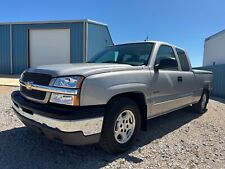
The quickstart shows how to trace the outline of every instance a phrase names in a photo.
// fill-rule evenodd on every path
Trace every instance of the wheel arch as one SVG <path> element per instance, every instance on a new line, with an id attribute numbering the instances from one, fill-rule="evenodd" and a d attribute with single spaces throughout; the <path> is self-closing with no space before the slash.
<path id="1" fill-rule="evenodd" d="M 208 97 L 207 98 L 207 104 L 209 101 L 209 99 L 211 91 L 210 90 L 208 86 L 205 86 L 203 89 L 202 93 L 205 92 L 206 92 Z"/>
<path id="2" fill-rule="evenodd" d="M 140 111 L 141 115 L 141 130 L 142 130 L 146 131 L 147 129 L 147 107 L 145 95 L 141 92 L 135 91 L 136 92 L 131 92 L 121 93 L 117 94 L 110 98 L 108 102 L 107 101 L 107 105 L 111 104 L 109 103 L 121 97 L 126 97 L 134 101 L 137 105 Z"/>

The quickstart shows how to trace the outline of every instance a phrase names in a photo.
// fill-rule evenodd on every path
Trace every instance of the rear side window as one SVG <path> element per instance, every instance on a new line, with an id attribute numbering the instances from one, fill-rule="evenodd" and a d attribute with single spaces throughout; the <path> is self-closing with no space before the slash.
<path id="1" fill-rule="evenodd" d="M 187 57 L 184 51 L 180 49 L 175 48 L 177 49 L 176 50 L 179 60 L 180 60 L 181 68 L 183 71 L 189 71 L 190 69 L 189 63 L 187 59 Z"/>

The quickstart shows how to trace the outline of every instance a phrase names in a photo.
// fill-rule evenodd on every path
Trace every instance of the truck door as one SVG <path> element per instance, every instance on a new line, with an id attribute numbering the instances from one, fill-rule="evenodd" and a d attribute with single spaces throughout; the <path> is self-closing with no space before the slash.
<path id="1" fill-rule="evenodd" d="M 182 82 L 183 80 L 182 73 L 179 69 L 177 58 L 172 47 L 167 45 L 161 45 L 158 49 L 154 63 L 154 69 L 152 74 L 153 76 L 151 86 L 151 95 L 150 116 L 152 117 L 157 116 L 161 114 L 166 113 L 175 109 L 181 106 L 182 104 L 180 99 L 182 91 Z"/>
<path id="2" fill-rule="evenodd" d="M 187 105 L 192 103 L 193 101 L 193 93 L 195 90 L 197 86 L 194 84 L 197 84 L 197 82 L 193 80 L 195 79 L 194 74 L 191 67 L 190 62 L 188 59 L 187 55 L 186 55 L 185 51 L 181 50 L 182 49 L 175 48 L 176 52 L 180 65 L 180 71 L 179 73 L 182 79 L 182 82 L 180 86 L 181 90 L 180 97 L 182 97 L 182 105 Z"/>

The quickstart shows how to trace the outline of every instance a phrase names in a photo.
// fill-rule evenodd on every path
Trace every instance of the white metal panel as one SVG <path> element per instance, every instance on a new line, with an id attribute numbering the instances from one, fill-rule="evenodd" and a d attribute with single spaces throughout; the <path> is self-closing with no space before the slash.
<path id="1" fill-rule="evenodd" d="M 35 29 L 29 31 L 29 50 L 30 67 L 34 67 L 44 65 L 53 64 L 70 63 L 70 30 L 68 29 Z"/>
<path id="2" fill-rule="evenodd" d="M 221 64 L 225 64 L 225 32 L 223 33 L 221 33 L 216 36 L 213 37 L 205 41 L 204 55 L 203 66 L 206 66 L 213 65 L 214 62 L 216 65 Z"/>

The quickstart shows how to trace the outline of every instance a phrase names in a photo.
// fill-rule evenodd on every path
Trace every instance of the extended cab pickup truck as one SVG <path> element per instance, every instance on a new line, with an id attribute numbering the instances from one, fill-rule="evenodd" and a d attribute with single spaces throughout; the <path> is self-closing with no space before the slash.
<path id="1" fill-rule="evenodd" d="M 78 64 L 63 64 L 42 66 L 25 70 L 22 74 L 20 80 L 20 91 L 13 92 L 11 96 L 12 100 L 12 106 L 20 120 L 27 126 L 53 140 L 56 140 L 68 145 L 83 145 L 97 143 L 107 152 L 116 153 L 123 152 L 132 146 L 140 130 L 146 130 L 147 120 L 191 105 L 196 113 L 205 113 L 207 104 L 212 87 L 212 73 L 207 71 L 197 70 L 193 70 L 186 53 L 183 49 L 163 42 L 153 41 L 132 43 L 110 46 L 91 58 L 88 63 Z"/>

